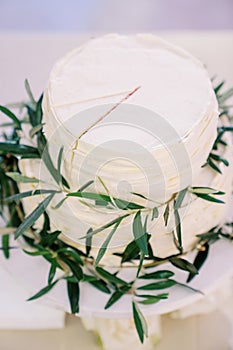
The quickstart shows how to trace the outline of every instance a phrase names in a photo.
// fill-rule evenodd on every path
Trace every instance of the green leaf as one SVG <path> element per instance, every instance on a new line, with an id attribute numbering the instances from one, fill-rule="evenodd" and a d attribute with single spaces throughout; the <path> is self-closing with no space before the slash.
<path id="1" fill-rule="evenodd" d="M 167 226 L 169 217 L 170 208 L 169 207 L 169 203 L 167 203 L 163 217 L 164 217 L 165 226 Z"/>
<path id="2" fill-rule="evenodd" d="M 109 299 L 104 308 L 107 309 L 110 307 L 120 299 L 125 293 L 121 291 L 118 290 L 114 292 Z"/>
<path id="3" fill-rule="evenodd" d="M 149 215 L 147 214 L 145 218 L 145 219 L 143 227 L 144 232 L 147 234 L 148 228 L 147 230 L 148 219 Z"/>
<path id="4" fill-rule="evenodd" d="M 113 207 L 110 207 L 108 202 L 101 200 L 95 200 L 95 205 L 97 206 L 99 206 L 111 208 Z"/>
<path id="5" fill-rule="evenodd" d="M 113 274 L 112 274 L 104 269 L 100 267 L 96 267 L 95 269 L 98 274 L 105 279 L 111 283 L 117 284 L 128 285 L 128 283 L 120 278 Z"/>
<path id="6" fill-rule="evenodd" d="M 157 290 L 169 288 L 173 286 L 178 283 L 176 281 L 167 279 L 168 280 L 165 280 L 149 284 L 145 285 L 142 286 L 137 288 L 139 290 Z"/>
<path id="7" fill-rule="evenodd" d="M 40 181 L 39 179 L 35 178 L 28 177 L 21 174 L 17 172 L 6 172 L 5 174 L 12 179 L 17 182 L 28 183 L 39 183 Z"/>
<path id="8" fill-rule="evenodd" d="M 226 193 L 209 187 L 191 187 L 190 186 L 189 191 L 195 194 L 210 194 L 223 195 Z"/>
<path id="9" fill-rule="evenodd" d="M 165 297 L 161 298 L 157 296 L 149 296 L 149 297 L 142 301 L 139 301 L 140 304 L 147 305 L 153 304 L 158 302 L 162 299 L 168 299 L 166 298 L 168 297 L 164 298 Z"/>
<path id="10" fill-rule="evenodd" d="M 89 234 L 92 233 L 93 229 L 91 228 L 89 228 L 87 232 L 86 243 L 85 241 L 86 251 L 86 255 L 89 256 L 91 251 L 92 245 L 92 234 L 90 237 Z"/>
<path id="11" fill-rule="evenodd" d="M 63 176 L 61 180 L 61 176 L 58 171 L 54 166 L 52 160 L 50 156 L 48 147 L 47 142 L 43 134 L 41 133 L 39 133 L 37 138 L 38 148 L 40 154 L 43 161 L 51 175 L 58 185 L 59 184 L 62 182 L 62 184 L 68 188 L 69 188 L 69 184 L 67 182 L 64 178 Z"/>
<path id="12" fill-rule="evenodd" d="M 122 258 L 121 263 L 122 263 L 133 260 L 134 259 L 137 257 L 138 257 L 140 250 L 138 246 L 134 240 L 128 244 L 125 249 L 122 255 Z"/>
<path id="13" fill-rule="evenodd" d="M 110 294 L 111 292 L 109 288 L 108 288 L 106 283 L 104 281 L 98 280 L 96 281 L 89 281 L 90 284 L 94 287 L 102 292 L 107 293 L 105 294 Z"/>
<path id="14" fill-rule="evenodd" d="M 23 249 L 23 252 L 28 255 L 33 256 L 51 256 L 51 253 L 50 252 L 46 250 L 42 250 L 30 251 Z"/>
<path id="15" fill-rule="evenodd" d="M 74 261 L 69 259 L 67 256 L 63 255 L 59 255 L 60 259 L 68 266 L 75 277 L 80 281 L 83 279 L 83 273 L 82 269 L 78 263 Z"/>
<path id="16" fill-rule="evenodd" d="M 36 100 L 35 100 L 30 87 L 29 83 L 27 79 L 25 79 L 25 88 L 29 98 L 32 105 L 35 106 L 36 104 Z"/>
<path id="17" fill-rule="evenodd" d="M 33 138 L 37 133 L 43 129 L 43 124 L 40 124 L 36 126 L 31 129 L 29 133 L 30 138 Z"/>
<path id="18" fill-rule="evenodd" d="M 78 191 L 81 192 L 85 190 L 87 188 L 95 182 L 92 180 L 91 180 L 89 181 L 82 186 L 80 187 Z"/>
<path id="19" fill-rule="evenodd" d="M 38 151 L 36 148 L 26 145 L 13 143 L 7 142 L 0 142 L 0 154 L 8 154 L 18 155 L 22 157 L 20 158 L 40 158 Z"/>
<path id="20" fill-rule="evenodd" d="M 198 274 L 198 272 L 196 268 L 193 264 L 186 260 L 182 258 L 173 257 L 168 260 L 172 263 L 171 264 L 178 268 L 189 272 L 193 274 Z"/>
<path id="21" fill-rule="evenodd" d="M 211 232 L 207 232 L 202 234 L 195 235 L 198 237 L 202 240 L 202 241 L 207 239 L 208 240 L 215 240 L 219 238 L 220 234 L 220 232 L 210 231 Z"/>
<path id="22" fill-rule="evenodd" d="M 229 162 L 224 158 L 223 158 L 220 156 L 216 154 L 210 153 L 209 157 L 215 160 L 215 161 L 222 162 L 225 166 L 229 166 Z"/>
<path id="23" fill-rule="evenodd" d="M 201 198 L 202 199 L 212 202 L 224 204 L 225 202 L 214 197 L 207 194 L 205 194 L 195 193 L 196 196 Z"/>
<path id="24" fill-rule="evenodd" d="M 132 192 L 130 193 L 138 197 L 139 197 L 148 201 L 152 201 L 153 202 L 152 200 L 141 194 L 134 192 Z"/>
<path id="25" fill-rule="evenodd" d="M 21 130 L 22 130 L 21 125 L 21 121 L 17 118 L 15 114 L 11 112 L 8 108 L 5 107 L 0 105 L 0 111 L 10 118 L 14 123 L 17 128 Z"/>
<path id="26" fill-rule="evenodd" d="M 148 245 L 147 234 L 145 231 L 145 230 L 142 225 L 141 214 L 141 213 L 142 212 L 138 211 L 135 216 L 133 222 L 133 230 L 134 238 L 140 250 L 144 255 L 148 255 Z"/>
<path id="27" fill-rule="evenodd" d="M 202 294 L 204 296 L 205 294 L 201 291 L 190 286 L 184 283 L 176 282 L 177 285 L 182 287 L 185 288 L 186 288 L 193 292 Z"/>
<path id="28" fill-rule="evenodd" d="M 94 230 L 90 229 L 88 229 L 87 234 L 84 236 L 80 237 L 80 239 L 86 239 L 86 240 L 96 234 L 103 231 L 104 230 L 114 225 L 119 222 L 119 223 L 125 218 L 129 216 L 131 214 L 125 214 L 125 215 L 118 217 L 115 219 L 100 227 Z"/>
<path id="29" fill-rule="evenodd" d="M 218 128 L 218 131 L 221 132 L 233 132 L 233 126 L 232 125 L 230 126 L 222 126 Z"/>
<path id="30" fill-rule="evenodd" d="M 67 281 L 67 289 L 70 305 L 72 315 L 73 314 L 75 314 L 79 312 L 79 300 L 80 294 L 79 283 L 77 282 L 73 282 Z"/>
<path id="31" fill-rule="evenodd" d="M 54 197 L 54 193 L 52 194 L 51 194 L 42 201 L 35 210 L 30 213 L 24 220 L 17 229 L 15 233 L 15 239 L 16 239 L 21 235 L 28 229 L 32 226 L 33 226 L 35 222 L 44 212 L 53 198 Z"/>
<path id="32" fill-rule="evenodd" d="M 39 298 L 46 294 L 55 286 L 58 281 L 59 280 L 55 280 L 54 282 L 48 285 L 42 289 L 37 293 L 28 299 L 27 300 L 27 301 L 31 301 Z"/>
<path id="33" fill-rule="evenodd" d="M 42 105 L 43 97 L 43 93 L 42 93 L 39 99 L 36 104 L 36 119 L 37 125 L 41 124 L 43 116 Z"/>
<path id="34" fill-rule="evenodd" d="M 144 334 L 147 338 L 148 336 L 148 330 L 146 321 L 137 304 L 135 301 L 132 301 L 133 315 L 135 325 L 139 338 L 142 344 L 144 341 Z"/>
<path id="35" fill-rule="evenodd" d="M 97 281 L 98 280 L 96 276 L 92 275 L 89 275 L 85 274 L 84 273 L 82 282 L 86 282 Z"/>
<path id="36" fill-rule="evenodd" d="M 76 197 L 88 199 L 96 201 L 106 201 L 104 202 L 112 203 L 112 199 L 113 199 L 118 208 L 123 210 L 132 209 L 140 209 L 144 208 L 144 207 L 135 203 L 130 202 L 116 198 L 112 198 L 108 195 L 95 193 L 91 192 L 82 192 L 79 191 L 75 192 L 71 192 L 66 195 L 69 197 Z"/>
<path id="37" fill-rule="evenodd" d="M 194 260 L 193 264 L 197 270 L 198 271 L 200 270 L 206 260 L 208 256 L 209 248 L 209 244 L 207 243 L 203 245 L 203 250 L 198 251 L 198 252 Z M 187 279 L 187 283 L 191 281 L 195 276 L 197 274 L 195 274 L 191 272 L 190 273 Z"/>
<path id="38" fill-rule="evenodd" d="M 233 88 L 231 88 L 229 89 L 222 94 L 223 95 L 218 96 L 218 101 L 220 105 L 222 104 L 232 96 L 233 96 Z"/>
<path id="39" fill-rule="evenodd" d="M 146 299 L 142 301 L 139 301 L 140 304 L 149 305 L 157 303 L 161 300 L 157 298 L 148 298 L 150 299 Z"/>
<path id="40" fill-rule="evenodd" d="M 39 99 L 38 102 L 33 102 L 31 106 L 30 105 L 26 105 L 27 110 L 30 122 L 30 124 L 33 126 L 31 127 L 35 127 L 41 124 L 42 120 L 43 113 L 42 110 L 42 104 L 43 94 L 42 94 Z"/>
<path id="41" fill-rule="evenodd" d="M 221 174 L 222 174 L 222 172 L 210 158 L 208 158 L 207 163 L 212 169 Z"/>
<path id="42" fill-rule="evenodd" d="M 2 247 L 3 253 L 6 259 L 8 259 L 10 257 L 10 253 L 9 238 L 9 234 L 6 234 L 2 236 Z"/>
<path id="43" fill-rule="evenodd" d="M 54 209 L 59 209 L 65 201 L 67 198 L 68 197 L 65 197 L 57 203 L 54 207 Z"/>
<path id="44" fill-rule="evenodd" d="M 175 201 L 174 209 L 177 210 L 180 208 L 183 202 L 185 196 L 187 192 L 188 188 L 186 188 L 182 190 L 177 194 L 177 197 Z"/>
<path id="45" fill-rule="evenodd" d="M 218 85 L 214 88 L 214 91 L 217 96 L 218 93 L 225 83 L 225 81 L 223 81 Z"/>
<path id="46" fill-rule="evenodd" d="M 169 295 L 168 293 L 163 293 L 161 294 L 154 295 L 146 294 L 137 294 L 136 296 L 139 298 L 145 298 L 147 299 L 152 298 L 156 298 L 161 300 L 162 299 L 167 299 Z"/>
<path id="47" fill-rule="evenodd" d="M 57 264 L 55 260 L 53 260 L 51 264 L 48 276 L 48 284 L 51 284 L 53 280 L 56 273 Z"/>
<path id="48" fill-rule="evenodd" d="M 103 243 L 100 249 L 99 249 L 97 257 L 95 262 L 95 266 L 99 264 L 100 261 L 104 255 L 112 238 L 118 227 L 120 223 L 118 223 L 120 222 L 116 223 L 112 230 L 111 230 L 109 234 Z"/>
<path id="49" fill-rule="evenodd" d="M 83 265 L 83 261 L 81 257 L 78 252 L 73 249 L 69 247 L 67 247 L 59 249 L 55 252 L 57 252 L 57 254 L 61 255 L 61 252 L 63 257 L 64 255 L 65 253 L 65 256 L 73 258 L 78 264 Z M 58 231 L 59 233 L 61 232 L 59 231 Z"/>
<path id="50" fill-rule="evenodd" d="M 48 233 L 49 230 L 50 232 L 50 220 L 48 215 L 46 211 L 43 213 L 44 219 L 43 226 L 41 232 L 40 230 L 40 234 L 41 236 L 49 234 Z"/>
<path id="51" fill-rule="evenodd" d="M 174 212 L 175 221 L 176 231 L 177 238 L 178 244 L 178 248 L 182 254 L 183 250 L 182 243 L 182 238 L 181 223 L 179 214 L 178 210 L 175 209 Z M 174 208 L 176 205 L 175 203 Z"/>
<path id="52" fill-rule="evenodd" d="M 6 203 L 20 200 L 21 199 L 32 196 L 44 194 L 59 193 L 58 191 L 52 190 L 46 190 L 40 189 L 38 190 L 28 191 L 15 194 L 11 196 L 4 198 L 4 202 Z"/>
<path id="53" fill-rule="evenodd" d="M 143 264 L 145 256 L 144 253 L 142 253 L 141 251 L 139 264 L 136 276 L 138 278 L 139 275 L 141 271 Z"/>
<path id="54" fill-rule="evenodd" d="M 175 275 L 174 274 L 172 271 L 166 270 L 160 270 L 158 271 L 157 271 L 143 275 L 138 278 L 143 279 L 166 279 L 171 277 Z"/>
<path id="55" fill-rule="evenodd" d="M 62 180 L 61 170 L 62 156 L 63 156 L 64 146 L 62 146 L 59 151 L 57 163 L 57 167 L 58 175 L 60 178 L 60 184 Z"/>
<path id="56" fill-rule="evenodd" d="M 159 214 L 158 208 L 156 206 L 154 209 L 153 207 L 152 214 L 152 221 L 156 218 L 158 218 Z"/>
<path id="57" fill-rule="evenodd" d="M 55 232 L 48 233 L 42 236 L 40 243 L 43 247 L 51 247 L 57 239 L 58 237 L 61 233 L 61 231 L 53 231 Z"/>
<path id="58" fill-rule="evenodd" d="M 110 193 L 110 192 L 108 188 L 100 176 L 98 176 L 98 179 L 101 184 L 103 187 L 105 191 L 109 197 L 112 205 L 115 207 L 116 205 L 113 198 Z"/>

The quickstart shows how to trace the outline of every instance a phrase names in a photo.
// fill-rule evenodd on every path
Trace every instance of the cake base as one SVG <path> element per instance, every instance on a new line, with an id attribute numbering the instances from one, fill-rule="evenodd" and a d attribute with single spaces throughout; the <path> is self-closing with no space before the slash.
<path id="1" fill-rule="evenodd" d="M 201 269 L 200 274 L 195 277 L 189 286 L 201 291 L 204 295 L 181 286 L 175 286 L 166 290 L 169 294 L 168 299 L 149 306 L 140 305 L 140 307 L 144 315 L 159 315 L 171 312 L 191 304 L 201 299 L 218 288 L 225 279 L 233 275 L 233 256 L 232 252 L 233 246 L 232 242 L 222 239 L 211 246 L 208 258 Z M 46 279 L 49 269 L 49 265 L 42 257 L 31 257 L 27 255 L 19 249 L 15 249 L 11 251 L 11 256 L 10 260 L 5 260 L 3 256 L 0 257 L 0 263 L 28 293 L 28 297 L 33 295 L 48 284 Z M 109 294 L 104 294 L 88 284 L 81 284 L 80 299 L 80 312 L 77 316 L 86 317 L 119 318 L 128 318 L 132 316 L 131 303 L 132 297 L 129 295 L 124 295 L 120 300 L 107 310 L 104 310 L 104 306 L 109 298 Z M 65 282 L 61 280 L 48 294 L 31 303 L 40 303 L 66 312 L 70 311 Z M 187 276 L 187 272 L 179 270 L 167 262 L 159 267 L 149 269 L 150 273 L 155 269 L 167 269 L 172 270 L 176 273 L 174 277 L 178 282 L 185 283 Z M 123 278 L 130 279 L 132 268 L 124 268 L 119 275 Z M 191 252 L 184 257 L 188 260 L 193 261 L 195 252 Z"/>

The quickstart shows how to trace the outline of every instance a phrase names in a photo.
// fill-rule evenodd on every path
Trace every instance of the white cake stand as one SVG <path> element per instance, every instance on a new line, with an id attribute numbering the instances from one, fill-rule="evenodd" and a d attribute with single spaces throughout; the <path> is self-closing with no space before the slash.
<path id="1" fill-rule="evenodd" d="M 189 285 L 194 288 L 202 291 L 205 296 L 217 289 L 225 279 L 233 275 L 233 243 L 223 239 L 215 243 L 210 248 L 209 255 L 200 272 Z M 1 265 L 5 268 L 26 291 L 29 297 L 33 295 L 47 285 L 47 277 L 49 269 L 49 265 L 42 257 L 32 257 L 25 254 L 19 249 L 11 250 L 11 257 L 7 261 L 1 254 L 0 261 Z M 107 310 L 103 309 L 110 296 L 101 292 L 87 283 L 81 283 L 80 311 L 79 316 L 84 317 L 125 318 L 129 318 L 132 312 L 131 299 L 130 295 L 123 296 L 120 300 Z M 175 286 L 166 290 L 169 294 L 169 298 L 158 303 L 147 306 L 140 305 L 140 308 L 145 315 L 159 315 L 179 309 L 203 298 L 202 294 L 190 290 L 181 286 Z M 61 281 L 46 295 L 31 303 L 41 303 L 66 312 L 70 311 L 65 282 Z M 159 269 L 169 269 L 175 272 L 175 279 L 179 282 L 184 283 L 187 277 L 187 272 L 179 270 L 168 263 L 160 265 Z M 132 272 L 132 268 L 124 268 L 120 276 L 130 280 L 130 275 Z M 195 254 L 191 253 L 185 257 L 192 262 Z M 153 268 L 148 271 L 152 272 Z"/>

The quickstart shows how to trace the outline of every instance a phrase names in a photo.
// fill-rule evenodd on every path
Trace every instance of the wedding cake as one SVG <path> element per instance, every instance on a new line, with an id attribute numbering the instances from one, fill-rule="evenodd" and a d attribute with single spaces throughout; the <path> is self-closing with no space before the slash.
<path id="1" fill-rule="evenodd" d="M 222 250 L 227 256 L 233 247 L 224 248 L 224 244 L 233 237 L 233 220 L 228 218 L 232 188 L 232 151 L 230 106 L 225 102 L 232 94 L 232 88 L 222 93 L 223 82 L 214 88 L 202 63 L 185 51 L 150 34 L 131 35 L 127 36 L 112 34 L 90 40 L 58 61 L 52 69 L 44 94 L 36 101 L 26 80 L 26 88 L 30 101 L 20 105 L 24 111 L 16 115 L 6 107 L 0 105 L 0 111 L 10 119 L 11 133 L 3 132 L 4 141 L 0 142 L 1 196 L 1 214 L 7 225 L 3 230 L 2 249 L 6 259 L 14 254 L 14 273 L 20 266 L 19 273 L 36 293 L 27 300 L 45 298 L 61 309 L 83 317 L 86 328 L 98 331 L 106 349 L 127 348 L 129 344 L 137 349 L 147 336 L 146 345 L 152 349 L 160 337 L 159 314 L 167 313 L 189 304 L 191 292 L 197 302 L 203 295 L 200 286 L 209 292 L 222 272 L 220 264 Z M 210 245 L 224 238 L 211 255 L 211 260 L 202 280 L 200 276 L 202 267 L 207 258 Z M 19 245 L 11 247 L 12 232 Z M 200 284 L 191 282 L 199 272 Z M 192 310 L 186 309 L 179 314 L 193 314 Z M 28 264 L 25 253 L 31 257 L 32 265 Z M 227 258 L 223 266 L 233 266 Z"/>
<path id="2" fill-rule="evenodd" d="M 182 229 L 182 253 L 193 249 L 197 241 L 197 236 L 224 222 L 232 189 L 232 165 L 219 164 L 219 172 L 214 171 L 206 162 L 216 139 L 219 122 L 218 104 L 209 77 L 203 64 L 186 52 L 150 34 L 127 36 L 112 34 L 95 39 L 91 39 L 80 47 L 73 50 L 55 64 L 51 72 L 43 100 L 43 119 L 44 131 L 54 160 L 57 156 L 60 148 L 64 147 L 62 171 L 70 187 L 70 191 L 76 191 L 88 181 L 93 181 L 86 191 L 102 194 L 107 193 L 113 198 L 117 198 L 140 205 L 147 209 L 141 211 L 143 221 L 153 207 L 157 206 L 158 212 L 154 220 L 149 214 L 148 223 L 148 231 L 151 236 L 150 243 L 156 256 L 163 258 L 180 252 L 174 241 L 175 221 L 172 203 L 174 196 L 185 188 L 210 188 L 226 193 L 221 196 L 222 204 L 197 197 L 192 191 L 188 191 L 179 212 Z M 86 198 L 68 197 L 60 207 L 55 206 L 65 197 L 63 192 L 52 201 L 48 211 L 53 227 L 61 230 L 63 239 L 81 249 L 86 249 L 83 237 L 89 228 L 96 230 L 120 216 L 123 211 L 116 206 L 111 206 L 93 205 L 92 201 Z M 111 253 L 123 251 L 128 243 L 133 239 L 132 225 L 133 214 L 122 219 L 112 238 L 102 262 L 108 266 L 119 264 L 119 258 Z M 21 172 L 29 176 L 38 175 L 41 181 L 53 182 L 40 160 L 24 160 L 20 161 Z M 92 237 L 93 255 L 97 253 L 109 233 L 108 227 Z M 225 148 L 220 145 L 219 151 L 222 158 L 231 160 L 232 146 Z M 25 209 L 37 205 L 41 198 L 35 196 L 24 200 Z M 26 189 L 35 184 L 21 184 Z M 170 215 L 164 220 L 166 214 L 170 209 Z M 230 138 L 227 134 L 226 141 L 230 144 Z"/>

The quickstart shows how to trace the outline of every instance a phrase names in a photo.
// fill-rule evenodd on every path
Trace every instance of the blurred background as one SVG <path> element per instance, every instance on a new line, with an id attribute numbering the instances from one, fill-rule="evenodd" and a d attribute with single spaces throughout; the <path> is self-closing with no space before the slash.
<path id="1" fill-rule="evenodd" d="M 116 0 L 40 0 L 0 0 L 0 31 L 58 31 L 67 32 L 71 31 L 80 32 L 104 32 L 108 31 L 126 32 L 183 29 L 197 30 L 210 29 L 233 29 L 233 0 L 126 0 L 122 1 Z"/>

